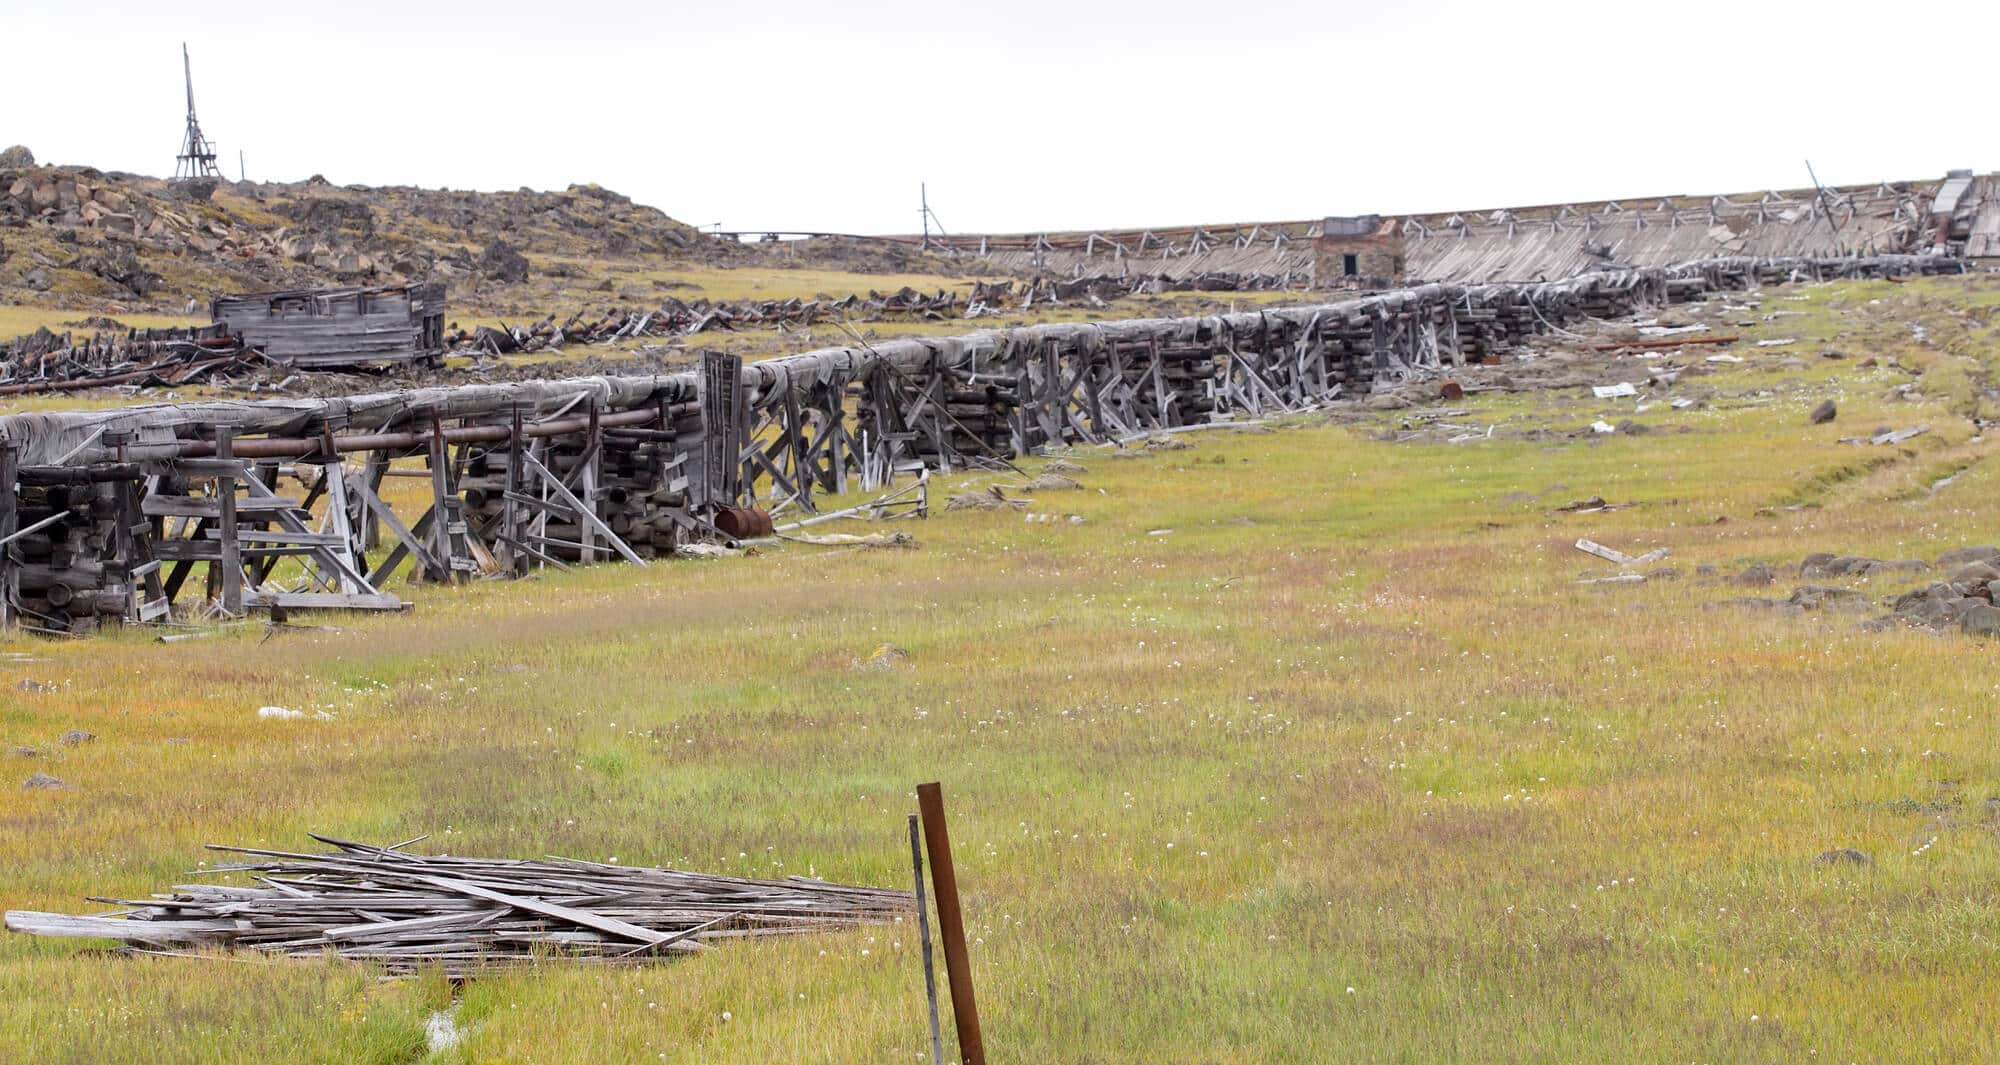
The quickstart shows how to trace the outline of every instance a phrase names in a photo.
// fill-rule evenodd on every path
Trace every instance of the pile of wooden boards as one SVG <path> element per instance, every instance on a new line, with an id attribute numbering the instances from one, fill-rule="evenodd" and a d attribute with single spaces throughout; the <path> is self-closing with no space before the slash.
<path id="1" fill-rule="evenodd" d="M 95 332 L 87 337 L 53 333 L 45 328 L 10 341 L 0 352 L 0 396 L 63 391 L 117 385 L 183 385 L 218 374 L 263 366 L 265 358 L 216 326 Z"/>
<path id="2" fill-rule="evenodd" d="M 91 916 L 8 910 L 5 927 L 32 935 L 120 940 L 134 953 L 183 954 L 216 949 L 238 949 L 299 958 L 337 957 L 379 964 L 395 974 L 435 966 L 456 977 L 548 956 L 593 963 L 637 963 L 706 950 L 709 943 L 735 938 L 831 931 L 914 916 L 912 891 L 836 885 L 812 878 L 750 879 L 563 859 L 513 860 L 424 855 L 314 835 L 337 852 L 309 854 L 210 845 L 253 860 L 214 866 L 215 873 L 247 874 L 261 886 L 181 885 L 143 900 L 93 899 L 125 909 Z"/>

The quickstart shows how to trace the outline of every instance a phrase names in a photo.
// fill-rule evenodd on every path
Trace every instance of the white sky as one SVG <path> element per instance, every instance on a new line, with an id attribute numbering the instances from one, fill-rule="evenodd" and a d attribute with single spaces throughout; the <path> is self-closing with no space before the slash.
<path id="1" fill-rule="evenodd" d="M 1977 49 L 2000 39 L 2000 2 L 1937 0 L 1901 8 L 1839 0 L 1816 2 L 1526 3 L 1242 0 L 1011 0 L 964 5 L 906 0 L 768 0 L 764 3 L 400 2 L 43 3 L 27 0 L 0 11 L 6 92 L 0 95 L 0 144 L 26 143 L 42 161 L 168 174 L 184 123 L 179 42 L 190 44 L 201 123 L 235 175 L 240 148 L 253 178 L 496 189 L 595 181 L 696 225 L 862 232 L 914 232 L 919 182 L 950 230 L 995 232 L 1289 219 L 1802 186 L 1808 157 L 1827 184 L 1934 177 L 1953 167 L 2000 168 L 1990 119 L 1980 114 Z"/>

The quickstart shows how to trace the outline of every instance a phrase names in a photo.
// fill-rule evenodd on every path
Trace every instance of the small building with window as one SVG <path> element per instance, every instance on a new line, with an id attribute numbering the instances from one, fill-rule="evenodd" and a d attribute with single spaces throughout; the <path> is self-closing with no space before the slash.
<path id="1" fill-rule="evenodd" d="M 1321 287 L 1382 288 L 1403 281 L 1406 273 L 1403 238 L 1395 220 L 1376 215 L 1328 217 L 1323 220 L 1320 233 L 1315 240 L 1315 279 Z"/>
<path id="2" fill-rule="evenodd" d="M 216 296 L 211 302 L 211 320 L 276 363 L 308 369 L 353 366 L 376 366 L 434 359 L 444 354 L 445 287 L 440 283 L 274 292 Z"/>

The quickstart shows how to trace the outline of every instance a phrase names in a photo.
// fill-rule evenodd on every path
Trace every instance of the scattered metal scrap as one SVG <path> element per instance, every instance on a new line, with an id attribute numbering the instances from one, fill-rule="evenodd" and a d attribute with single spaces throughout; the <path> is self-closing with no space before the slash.
<path id="1" fill-rule="evenodd" d="M 249 855 L 252 861 L 220 864 L 205 872 L 250 874 L 262 887 L 185 884 L 142 900 L 92 898 L 124 909 L 90 916 L 8 910 L 5 928 L 37 936 L 118 939 L 133 953 L 183 955 L 224 947 L 313 960 L 327 956 L 376 963 L 397 974 L 435 966 L 456 977 L 550 955 L 598 964 L 632 964 L 706 950 L 711 942 L 735 938 L 820 932 L 896 920 L 914 913 L 913 891 L 839 885 L 799 876 L 774 881 L 554 858 L 527 861 L 426 855 L 313 835 L 337 852 L 313 854 L 213 845 L 209 849 Z"/>

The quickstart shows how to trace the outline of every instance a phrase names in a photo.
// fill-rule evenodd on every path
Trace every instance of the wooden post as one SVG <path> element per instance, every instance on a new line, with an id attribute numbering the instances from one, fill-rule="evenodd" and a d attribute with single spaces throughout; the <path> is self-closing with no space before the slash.
<path id="1" fill-rule="evenodd" d="M 219 512 L 217 534 L 220 541 L 220 591 L 222 610 L 231 617 L 240 617 L 244 614 L 243 597 L 244 572 L 241 560 L 238 533 L 236 493 L 237 478 L 227 471 L 217 474 L 216 483 Z M 225 463 L 233 460 L 233 426 L 217 426 L 215 458 Z"/>
<path id="2" fill-rule="evenodd" d="M 592 517 L 601 519 L 599 488 L 602 468 L 602 440 L 597 403 L 594 397 L 587 401 L 588 426 L 585 437 L 582 468 L 575 473 L 578 481 L 576 495 Z M 584 564 L 592 564 L 601 560 L 596 546 L 597 540 L 596 522 L 578 514 L 578 538 L 581 545 L 579 561 Z"/>
<path id="3" fill-rule="evenodd" d="M 940 782 L 920 784 L 917 791 L 927 850 L 930 858 L 939 919 L 939 931 L 944 951 L 951 998 L 963 1065 L 984 1065 L 985 1061 L 954 868 L 946 826 Z"/>
<path id="4" fill-rule="evenodd" d="M 511 412 L 511 428 L 508 444 L 508 463 L 504 493 L 504 542 L 513 575 L 522 579 L 529 575 L 530 556 L 522 546 L 527 541 L 518 500 L 525 488 L 525 452 L 521 410 L 517 405 Z"/>
<path id="5" fill-rule="evenodd" d="M 331 551 L 347 565 L 333 575 L 335 584 L 342 593 L 351 594 L 360 592 L 360 586 L 351 574 L 359 569 L 354 543 L 356 538 L 350 520 L 351 516 L 346 485 L 347 469 L 337 453 L 328 452 L 334 456 L 320 466 L 328 500 L 326 529 L 341 537 L 341 544 Z"/>
<path id="6" fill-rule="evenodd" d="M 0 542 L 15 534 L 18 524 L 18 447 L 10 442 L 0 442 Z M 10 545 L 0 546 L 0 629 L 5 629 L 17 623 L 15 608 L 18 569 L 12 560 L 15 549 Z"/>
<path id="7" fill-rule="evenodd" d="M 360 547 L 364 554 L 381 546 L 381 521 L 370 508 L 357 497 L 358 513 L 360 517 Z M 379 449 L 367 453 L 364 463 L 362 477 L 368 489 L 379 497 L 383 480 L 390 467 L 390 461 L 386 453 Z"/>
<path id="8" fill-rule="evenodd" d="M 923 874 L 922 843 L 918 816 L 913 814 L 908 817 L 908 827 L 912 856 L 918 930 L 920 940 L 925 982 L 933 1065 L 943 1065 L 943 1057 L 934 958 L 929 923 Z"/>

